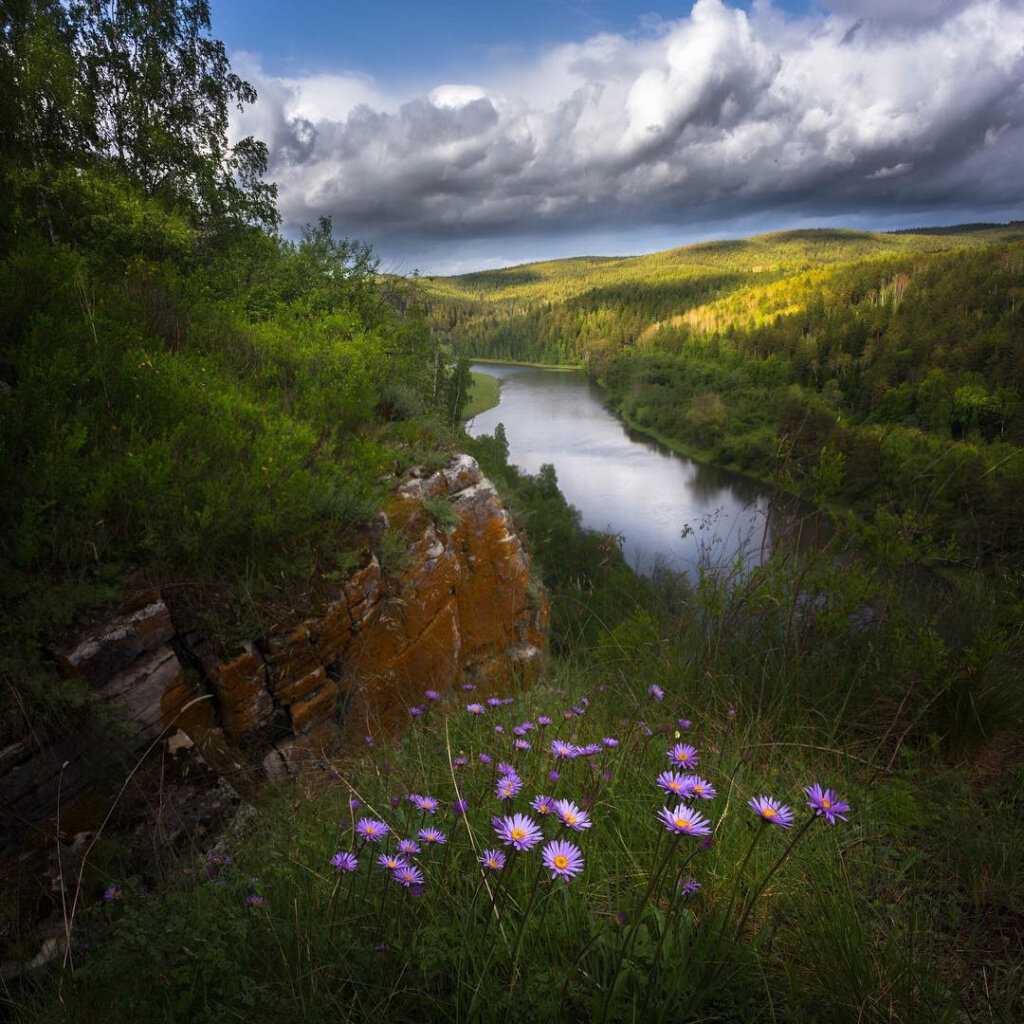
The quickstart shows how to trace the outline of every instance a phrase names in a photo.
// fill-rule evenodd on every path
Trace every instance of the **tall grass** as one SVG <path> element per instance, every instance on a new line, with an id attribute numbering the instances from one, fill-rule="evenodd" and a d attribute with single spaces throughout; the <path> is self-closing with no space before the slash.
<path id="1" fill-rule="evenodd" d="M 596 645 L 565 653 L 533 689 L 506 695 L 461 690 L 422 697 L 400 736 L 374 729 L 348 753 L 267 794 L 246 833 L 216 848 L 221 860 L 188 864 L 190 879 L 155 894 L 125 885 L 120 900 L 100 896 L 119 877 L 96 878 L 94 917 L 74 974 L 40 979 L 38 993 L 22 992 L 17 1004 L 25 1020 L 355 1020 L 377 1015 L 389 1020 L 1013 1020 L 1020 1010 L 1019 772 L 1006 713 L 987 721 L 981 742 L 934 717 L 941 694 L 981 669 L 976 646 L 929 644 L 891 590 L 853 564 L 773 562 L 726 587 L 719 572 L 621 615 Z M 674 835 L 658 815 L 681 802 L 656 783 L 678 742 L 697 748 L 696 771 L 718 791 L 713 800 L 683 799 L 709 820 L 711 836 Z M 493 819 L 529 814 L 544 836 L 530 851 L 504 846 Z M 833 826 L 809 809 L 804 788 L 815 782 L 838 791 L 851 810 Z M 572 842 L 584 860 L 578 875 L 553 879 L 541 851 L 555 839 Z M 574 801 L 593 824 L 578 832 L 530 806 L 538 795 Z M 408 888 L 377 862 L 382 853 L 399 855 L 399 839 L 417 840 L 421 851 L 406 856 L 423 881 Z M 748 804 L 764 794 L 793 808 L 792 829 L 765 823 Z M 523 787 L 512 800 L 496 796 L 502 761 L 515 768 Z M 389 834 L 379 844 L 359 836 L 363 819 L 386 822 Z M 565 759 L 552 754 L 552 740 L 596 751 Z M 354 853 L 359 867 L 350 873 L 331 865 L 338 853 Z M 1018 639 L 1006 633 L 994 661 L 1013 657 Z M 500 871 L 480 863 L 488 848 L 507 855 Z M 443 845 L 417 839 L 426 827 L 442 831 Z M 410 796 L 437 798 L 437 809 L 422 810 Z M 63 1004 L 45 993 L 61 982 Z"/>

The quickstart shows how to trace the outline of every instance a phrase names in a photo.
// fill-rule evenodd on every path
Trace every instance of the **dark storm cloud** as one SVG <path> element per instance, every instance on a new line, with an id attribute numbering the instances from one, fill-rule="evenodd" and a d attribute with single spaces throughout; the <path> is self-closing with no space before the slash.
<path id="1" fill-rule="evenodd" d="M 442 85 L 426 96 L 395 103 L 358 78 L 277 80 L 250 73 L 261 93 L 260 103 L 235 126 L 267 140 L 286 224 L 294 226 L 329 213 L 342 230 L 372 239 L 465 237 L 631 224 L 646 225 L 756 213 L 780 206 L 828 214 L 953 206 L 976 209 L 1024 201 L 1024 13 L 1019 4 L 992 0 L 922 4 L 908 0 L 830 0 L 827 11 L 794 22 L 763 2 L 749 16 L 716 0 L 698 0 L 688 18 L 660 24 L 647 38 L 601 36 L 541 54 L 532 68 L 479 85 Z"/>

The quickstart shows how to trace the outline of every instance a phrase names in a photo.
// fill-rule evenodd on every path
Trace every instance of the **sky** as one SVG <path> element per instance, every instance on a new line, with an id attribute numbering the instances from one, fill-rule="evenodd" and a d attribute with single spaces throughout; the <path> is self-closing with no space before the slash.
<path id="1" fill-rule="evenodd" d="M 232 138 L 254 135 L 266 142 L 286 234 L 328 214 L 337 234 L 369 241 L 389 272 L 448 274 L 565 256 L 634 254 L 778 229 L 823 226 L 878 230 L 1024 218 L 1024 0 L 706 0 L 676 3 L 636 0 L 523 0 L 499 5 L 467 0 L 347 4 L 322 0 L 212 0 L 212 33 L 226 43 L 233 69 L 257 88 L 259 101 L 232 117 Z"/>

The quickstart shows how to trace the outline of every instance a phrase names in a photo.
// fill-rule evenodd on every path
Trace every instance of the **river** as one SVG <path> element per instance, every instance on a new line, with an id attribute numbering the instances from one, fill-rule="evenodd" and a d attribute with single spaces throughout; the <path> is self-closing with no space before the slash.
<path id="1" fill-rule="evenodd" d="M 503 423 L 509 445 L 509 462 L 532 474 L 546 462 L 554 465 L 562 494 L 580 511 L 584 526 L 620 536 L 624 558 L 636 571 L 649 575 L 658 566 L 691 573 L 701 564 L 728 567 L 741 555 L 747 567 L 758 564 L 784 535 L 797 540 L 799 548 L 814 545 L 821 526 L 805 507 L 796 515 L 792 501 L 774 504 L 768 486 L 737 473 L 689 459 L 628 428 L 603 405 L 601 390 L 580 371 L 551 370 L 517 365 L 473 363 L 471 369 L 497 377 L 502 385 L 499 405 L 476 416 L 466 425 L 470 435 L 492 434 L 498 422 Z"/>

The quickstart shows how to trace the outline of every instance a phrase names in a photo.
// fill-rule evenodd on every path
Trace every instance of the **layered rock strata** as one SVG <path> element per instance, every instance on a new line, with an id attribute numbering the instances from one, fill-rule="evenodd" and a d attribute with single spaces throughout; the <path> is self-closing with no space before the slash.
<path id="1" fill-rule="evenodd" d="M 538 669 L 545 645 L 549 604 L 541 586 L 530 577 L 529 559 L 494 488 L 470 456 L 458 455 L 438 473 L 411 470 L 394 495 L 385 517 L 387 529 L 408 541 L 401 574 L 387 574 L 374 553 L 325 607 L 284 634 L 246 642 L 228 659 L 212 655 L 202 637 L 177 631 L 166 603 L 156 593 L 141 607 L 53 652 L 63 673 L 86 679 L 122 750 L 137 756 L 169 734 L 194 745 L 209 765 L 234 777 L 252 777 L 255 765 L 271 776 L 335 751 L 345 739 L 375 735 L 408 718 L 408 707 L 422 701 L 424 689 L 443 690 L 469 678 L 484 692 L 501 690 L 516 677 L 529 681 Z M 90 827 L 87 792 L 110 758 L 71 736 L 39 752 L 27 738 L 0 751 L 0 855 L 32 834 L 51 837 L 60 794 L 63 832 Z M 435 522 L 429 512 L 447 506 L 451 510 Z"/>

